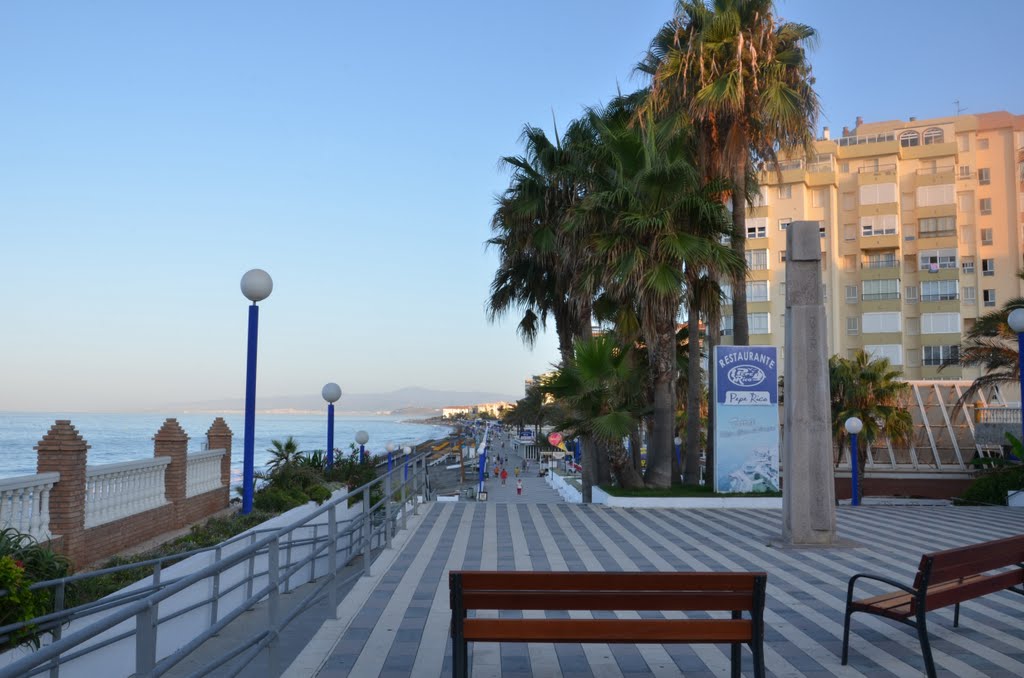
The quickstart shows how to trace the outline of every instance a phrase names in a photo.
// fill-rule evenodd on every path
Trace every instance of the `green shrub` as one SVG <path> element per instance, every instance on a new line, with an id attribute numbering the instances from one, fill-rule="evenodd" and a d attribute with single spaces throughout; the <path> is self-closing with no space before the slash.
<path id="1" fill-rule="evenodd" d="M 319 505 L 331 498 L 332 492 L 326 487 L 321 485 L 310 488 L 307 492 L 310 500 L 314 501 Z"/>
<path id="2" fill-rule="evenodd" d="M 253 504 L 258 510 L 276 513 L 281 513 L 309 502 L 309 497 L 299 489 L 270 486 L 260 491 L 254 497 Z"/>
<path id="3" fill-rule="evenodd" d="M 1017 464 L 998 467 L 977 478 L 968 488 L 958 500 L 957 504 L 974 504 L 1007 505 L 1007 492 L 1024 489 L 1024 465 Z"/>
<path id="4" fill-rule="evenodd" d="M 29 592 L 29 587 L 34 583 L 64 577 L 71 573 L 70 560 L 41 545 L 32 537 L 13 528 L 0 529 L 0 589 L 6 590 L 6 594 L 0 597 L 0 626 L 27 620 L 53 611 L 53 590 L 48 588 Z M 7 649 L 28 643 L 38 648 L 40 639 L 33 627 L 29 626 L 14 633 L 0 648 Z"/>

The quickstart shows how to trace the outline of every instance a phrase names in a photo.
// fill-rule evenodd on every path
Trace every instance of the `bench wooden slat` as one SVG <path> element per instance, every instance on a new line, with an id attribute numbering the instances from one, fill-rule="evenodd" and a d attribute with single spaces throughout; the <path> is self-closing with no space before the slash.
<path id="1" fill-rule="evenodd" d="M 753 575 L 767 576 L 763 573 L 672 572 L 523 572 L 501 571 L 461 571 L 463 590 L 467 593 L 475 589 L 492 590 L 522 589 L 544 591 L 585 590 L 620 591 L 660 591 L 676 589 L 692 591 L 711 590 L 754 591 Z"/>
<path id="2" fill-rule="evenodd" d="M 716 591 L 633 591 L 629 592 L 587 591 L 478 591 L 463 591 L 463 605 L 467 609 L 504 610 L 508 609 L 531 610 L 633 610 L 653 611 L 657 610 L 690 611 L 750 611 L 754 605 L 753 594 Z"/>
<path id="3" fill-rule="evenodd" d="M 1024 568 L 1012 571 L 986 576 L 973 577 L 963 583 L 942 587 L 936 590 L 930 586 L 925 601 L 926 609 L 929 611 L 1007 589 L 1007 588 L 1024 583 Z"/>
<path id="4" fill-rule="evenodd" d="M 919 588 L 921 584 L 921 576 L 930 560 L 929 584 L 935 584 L 957 579 L 964 576 L 997 569 L 1024 562 L 1024 535 L 1021 535 L 927 554 L 922 557 L 914 587 Z"/>
<path id="5" fill-rule="evenodd" d="M 542 619 L 483 619 L 473 618 L 463 621 L 464 637 L 467 641 L 500 642 L 505 641 L 530 642 L 668 643 L 675 642 L 698 643 L 721 643 L 748 642 L 752 639 L 753 627 L 751 620 L 702 620 Z"/>

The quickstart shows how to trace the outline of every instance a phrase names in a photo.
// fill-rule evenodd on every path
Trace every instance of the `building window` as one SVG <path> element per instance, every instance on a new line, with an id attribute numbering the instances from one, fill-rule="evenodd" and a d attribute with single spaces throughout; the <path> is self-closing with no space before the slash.
<path id="1" fill-rule="evenodd" d="M 779 253 L 779 259 L 781 263 L 785 263 L 786 261 L 786 254 L 787 254 L 786 250 L 780 250 Z"/>
<path id="2" fill-rule="evenodd" d="M 917 303 L 918 299 L 918 288 L 915 286 L 907 286 L 904 291 L 905 293 L 905 299 L 908 304 Z"/>
<path id="3" fill-rule="evenodd" d="M 961 267 L 964 274 L 973 274 L 975 271 L 975 262 L 973 256 L 963 256 Z"/>
<path id="4" fill-rule="evenodd" d="M 769 285 L 767 281 L 748 281 L 746 285 L 747 298 L 748 302 L 763 302 L 769 300 Z"/>
<path id="5" fill-rule="evenodd" d="M 766 238 L 766 226 L 762 224 L 746 225 L 746 239 L 762 238 Z"/>
<path id="6" fill-rule="evenodd" d="M 770 333 L 770 317 L 768 312 L 763 313 L 754 313 L 748 314 L 748 319 L 749 333 L 752 335 L 762 335 Z"/>
<path id="7" fill-rule="evenodd" d="M 974 241 L 973 232 L 973 228 L 969 225 L 962 225 L 959 229 L 959 242 L 966 244 L 972 244 Z"/>
<path id="8" fill-rule="evenodd" d="M 979 203 L 979 207 L 981 215 L 990 215 L 992 212 L 992 202 L 991 198 L 982 198 Z"/>
<path id="9" fill-rule="evenodd" d="M 749 270 L 768 270 L 768 249 L 760 249 L 758 250 L 747 250 L 745 253 L 746 262 Z"/>
<path id="10" fill-rule="evenodd" d="M 914 131 L 906 131 L 900 134 L 899 139 L 901 147 L 912 147 L 920 145 L 920 136 L 918 132 Z"/>
<path id="11" fill-rule="evenodd" d="M 862 282 L 862 297 L 864 301 L 891 300 L 900 298 L 899 288 L 900 282 L 898 279 L 885 279 L 881 280 L 866 280 Z"/>
<path id="12" fill-rule="evenodd" d="M 792 222 L 792 218 L 783 218 L 778 220 L 779 230 L 785 231 L 790 223 Z"/>
<path id="13" fill-rule="evenodd" d="M 856 255 L 843 255 L 843 269 L 847 271 L 852 271 L 856 270 Z"/>
<path id="14" fill-rule="evenodd" d="M 855 316 L 851 317 L 847 317 L 846 322 L 846 331 L 847 335 L 856 335 L 859 333 L 858 320 L 859 319 Z"/>
<path id="15" fill-rule="evenodd" d="M 730 314 L 729 316 L 721 316 L 721 336 L 729 336 L 733 335 L 733 318 Z"/>
<path id="16" fill-rule="evenodd" d="M 918 234 L 920 238 L 927 238 L 948 236 L 952 236 L 956 234 L 955 217 L 950 216 L 924 218 L 919 220 Z"/>
<path id="17" fill-rule="evenodd" d="M 980 185 L 987 185 L 991 183 L 990 172 L 990 168 L 979 168 L 978 173 L 978 179 Z"/>
<path id="18" fill-rule="evenodd" d="M 885 183 L 883 184 L 871 184 L 860 186 L 860 201 L 862 205 L 897 203 L 897 187 L 896 183 Z"/>
<path id="19" fill-rule="evenodd" d="M 943 142 L 943 131 L 938 128 L 928 128 L 923 134 L 923 140 L 925 145 L 937 144 Z"/>
<path id="20" fill-rule="evenodd" d="M 963 303 L 968 304 L 976 304 L 976 288 L 972 286 L 963 288 Z"/>
<path id="21" fill-rule="evenodd" d="M 847 303 L 858 303 L 858 287 L 854 285 L 850 285 L 845 287 L 845 299 Z"/>
<path id="22" fill-rule="evenodd" d="M 963 180 L 967 180 L 972 178 L 971 166 L 967 165 L 958 165 L 958 177 Z"/>
<path id="23" fill-rule="evenodd" d="M 982 272 L 983 276 L 995 276 L 995 264 L 993 258 L 988 258 L 986 259 L 982 259 Z"/>
<path id="24" fill-rule="evenodd" d="M 816 189 L 812 191 L 812 207 L 820 208 L 824 206 L 826 202 L 826 195 L 824 189 Z"/>
<path id="25" fill-rule="evenodd" d="M 886 235 L 894 235 L 898 234 L 898 217 L 894 214 L 878 215 L 861 217 L 860 223 L 861 227 L 861 236 L 868 237 Z"/>
<path id="26" fill-rule="evenodd" d="M 996 304 L 996 291 L 993 289 L 983 289 L 983 302 L 984 306 L 989 307 L 994 307 Z"/>
<path id="27" fill-rule="evenodd" d="M 884 358 L 888 359 L 892 365 L 903 365 L 902 354 L 902 344 L 890 344 L 888 345 L 864 345 L 864 351 L 870 355 L 873 359 Z"/>
<path id="28" fill-rule="evenodd" d="M 857 234 L 856 230 L 857 226 L 854 224 L 845 224 L 843 228 L 844 240 L 849 241 L 856 240 Z"/>
<path id="29" fill-rule="evenodd" d="M 921 334 L 927 334 L 954 333 L 960 333 L 961 327 L 960 312 L 945 312 L 943 313 L 923 313 L 921 316 Z"/>
<path id="30" fill-rule="evenodd" d="M 978 150 L 988 150 L 989 146 L 989 140 L 986 138 L 978 138 L 977 142 L 977 146 Z"/>
<path id="31" fill-rule="evenodd" d="M 965 134 L 957 135 L 958 147 L 959 152 L 966 152 L 970 150 L 970 139 L 969 135 Z"/>
<path id="32" fill-rule="evenodd" d="M 955 204 L 955 184 L 941 184 L 943 185 L 919 186 L 917 190 L 917 207 L 923 207 L 945 205 L 951 205 Z"/>
<path id="33" fill-rule="evenodd" d="M 980 228 L 981 236 L 981 245 L 993 245 L 993 229 L 989 228 Z"/>
<path id="34" fill-rule="evenodd" d="M 862 261 L 863 267 L 868 269 L 891 268 L 898 268 L 898 263 L 897 256 L 894 250 L 889 252 L 882 252 L 869 254 L 864 257 Z"/>
<path id="35" fill-rule="evenodd" d="M 871 333 L 900 332 L 902 315 L 900 312 L 871 312 L 862 314 L 862 325 L 864 334 Z"/>
<path id="36" fill-rule="evenodd" d="M 779 199 L 788 199 L 792 198 L 792 184 L 786 184 L 778 186 L 778 195 Z"/>
<path id="37" fill-rule="evenodd" d="M 937 281 L 925 281 L 921 283 L 921 300 L 926 302 L 931 301 L 943 301 L 956 300 L 958 297 L 958 281 L 954 280 L 939 280 Z"/>
<path id="38" fill-rule="evenodd" d="M 940 366 L 946 364 L 956 364 L 959 357 L 959 345 L 944 345 L 940 346 L 923 346 L 923 364 L 926 366 Z"/>
<path id="39" fill-rule="evenodd" d="M 933 272 L 937 272 L 942 269 L 955 269 L 957 266 L 957 249 L 942 249 L 940 250 L 928 250 L 920 252 L 919 257 L 919 270 Z"/>
<path id="40" fill-rule="evenodd" d="M 908 335 L 916 336 L 920 334 L 920 317 L 907 317 L 905 320 L 905 330 Z"/>
<path id="41" fill-rule="evenodd" d="M 826 237 L 826 229 L 824 226 L 820 226 L 819 229 L 819 234 L 820 238 L 825 239 Z"/>

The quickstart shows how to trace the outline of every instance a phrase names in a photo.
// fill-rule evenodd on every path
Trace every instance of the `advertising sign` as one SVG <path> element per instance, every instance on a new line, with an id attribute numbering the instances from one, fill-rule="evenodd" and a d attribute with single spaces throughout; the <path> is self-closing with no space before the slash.
<path id="1" fill-rule="evenodd" d="M 779 490 L 779 428 L 777 348 L 772 346 L 715 346 L 714 358 L 716 390 L 714 401 L 715 411 L 715 477 L 713 481 L 717 493 L 756 492 L 774 492 Z"/>

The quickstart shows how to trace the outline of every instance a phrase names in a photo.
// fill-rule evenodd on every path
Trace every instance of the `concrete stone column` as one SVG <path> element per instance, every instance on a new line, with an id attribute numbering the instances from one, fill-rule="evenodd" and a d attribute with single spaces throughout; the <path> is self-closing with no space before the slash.
<path id="1" fill-rule="evenodd" d="M 83 535 L 84 530 L 87 451 L 90 447 L 68 420 L 58 420 L 34 448 L 37 452 L 37 473 L 60 472 L 60 479 L 49 494 L 50 530 L 53 535 L 61 537 L 59 549 L 74 561 L 78 561 L 84 550 Z"/>
<path id="2" fill-rule="evenodd" d="M 182 508 L 186 498 L 187 464 L 187 453 L 188 437 L 175 418 L 168 418 L 154 437 L 154 457 L 165 456 L 170 457 L 171 461 L 165 469 L 165 498 L 174 505 L 176 515 Z"/>
<path id="3" fill-rule="evenodd" d="M 217 417 L 213 422 L 207 433 L 208 449 L 212 450 L 219 449 L 225 449 L 225 454 L 221 460 L 221 482 L 222 486 L 230 486 L 230 477 L 231 455 L 233 434 L 223 418 Z"/>
<path id="4" fill-rule="evenodd" d="M 830 396 L 827 351 L 827 327 L 822 292 L 819 222 L 795 221 L 787 226 L 784 405 L 783 474 L 783 545 L 827 545 L 836 543 L 835 485 L 832 452 Z"/>

